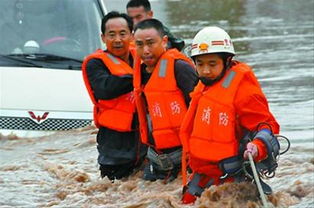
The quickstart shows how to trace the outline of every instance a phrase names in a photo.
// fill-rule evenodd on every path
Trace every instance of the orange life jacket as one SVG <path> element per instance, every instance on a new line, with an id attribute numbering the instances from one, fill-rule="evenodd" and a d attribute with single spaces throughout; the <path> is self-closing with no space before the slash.
<path id="1" fill-rule="evenodd" d="M 252 76 L 243 76 L 247 73 L 253 73 L 249 66 L 243 63 L 236 63 L 226 74 L 222 80 L 210 87 L 204 92 L 205 87 L 200 81 L 191 96 L 192 98 L 190 108 L 182 125 L 181 130 L 181 137 L 185 152 L 189 152 L 194 157 L 213 162 L 217 162 L 225 158 L 226 158 L 238 155 L 239 141 L 236 135 L 237 121 L 234 105 L 235 96 L 239 85 L 242 79 L 251 79 Z M 254 79 L 251 83 L 255 83 Z"/>
<path id="2" fill-rule="evenodd" d="M 150 145 L 148 141 L 148 136 L 145 101 L 143 100 L 142 93 L 144 93 L 147 101 L 147 107 L 150 117 L 152 125 L 152 133 L 155 145 L 155 150 L 181 146 L 179 135 L 179 128 L 187 109 L 183 95 L 176 83 L 174 68 L 175 60 L 183 60 L 193 65 L 192 61 L 176 49 L 170 49 L 163 54 L 157 64 L 148 82 L 145 86 L 141 86 L 141 69 L 139 59 L 135 63 L 134 80 L 135 98 L 139 115 L 141 139 L 143 143 Z"/>
<path id="3" fill-rule="evenodd" d="M 89 60 L 94 59 L 100 59 L 108 68 L 111 74 L 118 76 L 129 74 L 133 74 L 133 69 L 127 63 L 120 59 L 108 53 L 101 50 L 97 50 L 92 54 L 85 58 L 82 65 L 82 69 L 84 81 L 90 97 L 94 105 L 94 120 L 95 124 L 98 128 L 102 126 L 115 130 L 123 132 L 132 131 L 131 126 L 134 113 L 136 109 L 134 98 L 133 91 L 130 92 L 109 100 L 96 99 L 92 90 L 90 82 L 87 75 L 86 67 Z M 129 49 L 133 57 L 135 57 L 135 50 L 132 48 Z"/>

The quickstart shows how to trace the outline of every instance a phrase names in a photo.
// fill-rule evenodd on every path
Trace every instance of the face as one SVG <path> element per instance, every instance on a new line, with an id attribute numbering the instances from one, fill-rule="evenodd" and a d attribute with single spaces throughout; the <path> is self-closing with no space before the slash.
<path id="1" fill-rule="evenodd" d="M 138 7 L 131 7 L 127 8 L 127 14 L 132 18 L 134 25 L 134 26 L 141 21 L 152 18 L 153 14 L 153 12 L 151 11 L 145 11 L 144 7 L 142 6 Z"/>
<path id="2" fill-rule="evenodd" d="M 124 18 L 118 17 L 117 18 L 113 18 L 108 20 L 105 27 L 105 34 L 101 35 L 103 41 L 106 45 L 107 46 L 107 50 L 114 55 L 123 59 L 128 58 L 129 50 L 129 44 L 133 37 L 130 30 L 129 30 L 127 22 Z"/>
<path id="3" fill-rule="evenodd" d="M 203 77 L 212 79 L 212 80 L 219 76 L 222 71 L 223 71 L 224 65 L 223 60 L 216 54 L 203 54 L 205 55 L 200 55 L 195 57 L 195 62 L 197 71 L 200 77 Z"/>
<path id="4" fill-rule="evenodd" d="M 159 33 L 156 29 L 152 28 L 148 28 L 150 29 L 137 29 L 134 35 L 135 43 L 137 53 L 141 58 L 145 65 L 149 68 L 154 68 L 156 65 L 158 61 L 161 56 L 166 50 L 168 40 L 167 36 L 160 37 Z"/>

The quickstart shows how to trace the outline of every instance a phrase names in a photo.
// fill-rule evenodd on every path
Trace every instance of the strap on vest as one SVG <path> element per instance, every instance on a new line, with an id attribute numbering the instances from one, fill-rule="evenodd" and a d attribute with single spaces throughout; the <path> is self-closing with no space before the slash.
<path id="1" fill-rule="evenodd" d="M 149 147 L 147 153 L 147 158 L 152 162 L 158 165 L 158 169 L 162 170 L 163 171 L 167 171 L 171 170 L 176 166 L 180 165 L 181 163 L 181 158 L 182 150 L 180 149 L 170 153 L 166 154 L 158 154 L 153 148 Z"/>
<path id="2" fill-rule="evenodd" d="M 220 169 L 221 169 L 224 174 L 220 179 L 223 179 L 229 176 L 233 176 L 241 172 L 242 170 L 243 158 L 239 155 L 236 156 L 227 158 L 220 161 L 218 165 Z"/>

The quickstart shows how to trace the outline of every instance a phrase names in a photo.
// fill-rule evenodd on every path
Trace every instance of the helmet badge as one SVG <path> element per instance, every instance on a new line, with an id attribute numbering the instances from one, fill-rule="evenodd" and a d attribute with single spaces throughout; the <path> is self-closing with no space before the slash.
<path id="1" fill-rule="evenodd" d="M 202 52 L 207 52 L 208 50 L 209 45 L 205 43 L 201 43 L 200 45 L 199 43 L 199 51 Z"/>

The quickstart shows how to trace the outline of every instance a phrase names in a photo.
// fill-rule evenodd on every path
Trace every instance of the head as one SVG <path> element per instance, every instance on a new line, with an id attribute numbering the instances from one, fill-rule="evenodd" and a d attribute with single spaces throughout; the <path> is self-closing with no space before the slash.
<path id="1" fill-rule="evenodd" d="M 153 11 L 151 10 L 151 6 L 149 1 L 147 0 L 130 0 L 127 4 L 126 8 L 127 12 L 128 15 L 132 18 L 134 25 L 137 25 L 139 22 L 147 19 L 151 19 L 153 16 Z"/>
<path id="2" fill-rule="evenodd" d="M 199 75 L 201 80 L 204 84 L 209 85 L 221 79 L 224 75 L 226 71 L 230 66 L 232 58 L 235 54 L 232 42 L 230 36 L 222 29 L 218 27 L 206 27 L 197 33 L 193 40 L 192 45 L 191 56 L 195 63 L 197 71 Z"/>
<path id="3" fill-rule="evenodd" d="M 137 54 L 139 55 L 144 63 L 148 68 L 153 69 L 157 64 L 159 59 L 166 50 L 167 46 L 168 38 L 165 34 L 165 32 L 162 24 L 159 20 L 155 19 L 148 19 L 141 22 L 135 27 L 134 32 L 134 37 Z"/>
<path id="4" fill-rule="evenodd" d="M 101 29 L 102 33 L 101 37 L 104 43 L 106 44 L 108 52 L 112 53 L 112 54 L 125 60 L 127 60 L 129 55 L 129 45 L 133 38 L 132 32 L 133 28 L 133 23 L 129 16 L 127 14 L 121 13 L 114 11 L 112 11 L 107 14 L 102 20 Z"/>

